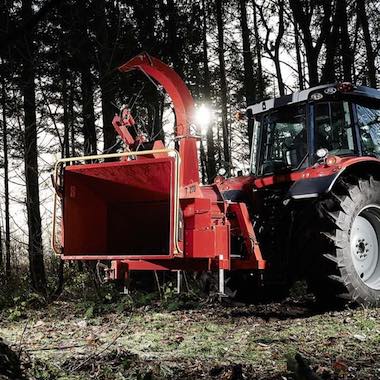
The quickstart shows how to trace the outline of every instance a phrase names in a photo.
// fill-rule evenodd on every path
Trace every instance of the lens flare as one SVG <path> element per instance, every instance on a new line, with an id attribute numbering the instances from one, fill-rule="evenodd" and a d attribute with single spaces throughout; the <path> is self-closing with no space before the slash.
<path id="1" fill-rule="evenodd" d="M 204 104 L 202 104 L 196 109 L 195 114 L 195 119 L 196 125 L 200 128 L 202 133 L 206 133 L 207 130 L 213 120 L 214 117 L 213 112 L 211 108 Z"/>

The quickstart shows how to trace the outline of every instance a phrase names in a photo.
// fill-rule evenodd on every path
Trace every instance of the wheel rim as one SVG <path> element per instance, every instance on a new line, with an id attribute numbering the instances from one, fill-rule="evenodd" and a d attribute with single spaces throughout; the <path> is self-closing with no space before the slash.
<path id="1" fill-rule="evenodd" d="M 352 261 L 355 269 L 362 282 L 367 286 L 375 290 L 380 290 L 380 248 L 379 244 L 380 240 L 380 207 L 376 205 L 370 205 L 361 210 L 355 218 L 351 229 L 350 240 Z"/>

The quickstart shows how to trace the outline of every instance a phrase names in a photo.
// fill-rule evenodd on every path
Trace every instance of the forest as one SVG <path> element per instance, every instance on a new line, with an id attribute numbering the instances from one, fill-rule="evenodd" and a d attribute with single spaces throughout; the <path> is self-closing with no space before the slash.
<path id="1" fill-rule="evenodd" d="M 1 89 L 0 170 L 0 348 L 5 338 L 16 353 L 9 353 L 11 373 L 1 372 L 4 365 L 0 356 L 0 378 L 97 378 L 215 378 L 232 379 L 255 378 L 271 379 L 354 378 L 376 378 L 380 376 L 378 345 L 380 341 L 379 313 L 377 309 L 333 311 L 321 314 L 308 307 L 308 297 L 270 306 L 221 306 L 193 292 L 177 298 L 173 278 L 164 275 L 148 280 L 158 287 L 154 292 L 123 298 L 109 285 L 100 284 L 95 268 L 87 262 L 65 262 L 53 254 L 50 243 L 54 189 L 50 177 L 58 158 L 121 152 L 124 147 L 112 124 L 113 117 L 127 104 L 140 129 L 152 140 L 163 140 L 167 146 L 175 146 L 175 118 L 171 101 L 160 85 L 141 72 L 121 73 L 117 68 L 142 51 L 160 59 L 174 69 L 188 86 L 198 108 L 206 105 L 211 111 L 209 125 L 198 142 L 201 183 L 212 183 L 221 168 L 232 176 L 239 172 L 248 173 L 253 129 L 236 115 L 250 105 L 322 84 L 347 82 L 377 88 L 380 62 L 380 13 L 378 0 L 113 0 L 76 1 L 72 0 L 2 0 L 0 7 L 0 85 Z M 294 362 L 284 359 L 290 350 L 307 345 L 302 355 L 311 357 L 311 366 L 299 361 L 295 377 L 285 377 Z M 257 336 L 245 335 L 244 325 L 256 326 Z M 314 337 L 308 336 L 308 321 L 317 325 Z M 173 350 L 178 350 L 178 367 L 170 364 Z M 181 320 L 189 320 L 190 332 L 182 333 Z M 53 364 L 60 349 L 65 352 L 59 363 Z M 200 341 L 195 350 L 188 334 Z M 128 340 L 123 334 L 130 330 L 134 333 Z M 189 279 L 188 289 L 197 286 Z M 24 373 L 18 372 L 20 359 Z M 145 331 L 146 325 L 153 326 L 151 331 Z M 113 324 L 121 325 L 119 333 Z M 71 333 L 63 338 L 65 329 Z"/>

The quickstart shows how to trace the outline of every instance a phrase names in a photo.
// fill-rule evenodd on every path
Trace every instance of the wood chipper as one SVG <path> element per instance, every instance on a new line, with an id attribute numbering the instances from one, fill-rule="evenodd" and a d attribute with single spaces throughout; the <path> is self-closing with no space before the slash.
<path id="1" fill-rule="evenodd" d="M 277 99 L 269 99 L 248 107 L 245 116 L 253 128 L 251 167 L 249 175 L 232 178 L 216 177 L 212 185 L 201 185 L 199 177 L 197 139 L 193 123 L 194 103 L 189 91 L 179 76 L 168 66 L 144 53 L 137 56 L 119 68 L 121 72 L 139 70 L 160 84 L 172 99 L 176 121 L 176 149 L 167 148 L 161 141 L 146 141 L 132 132 L 135 121 L 126 107 L 111 122 L 127 147 L 123 153 L 60 159 L 56 164 L 54 176 L 55 198 L 52 243 L 54 250 L 64 260 L 92 260 L 111 263 L 106 271 L 110 280 L 124 281 L 132 270 L 213 271 L 219 274 L 219 291 L 224 293 L 226 285 L 235 296 L 248 300 L 270 295 L 278 298 L 285 295 L 293 281 L 303 277 L 320 301 L 352 300 L 367 304 L 377 304 L 380 300 L 380 94 L 376 90 L 347 83 L 321 86 Z M 57 236 L 57 211 L 60 200 L 62 213 L 61 236 Z"/>

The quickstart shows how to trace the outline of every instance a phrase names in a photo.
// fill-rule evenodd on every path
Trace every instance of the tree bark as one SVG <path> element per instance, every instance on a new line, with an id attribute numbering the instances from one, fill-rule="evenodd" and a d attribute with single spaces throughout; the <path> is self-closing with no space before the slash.
<path id="1" fill-rule="evenodd" d="M 114 101 L 115 84 L 115 76 L 112 50 L 112 38 L 111 40 L 112 29 L 107 25 L 106 4 L 105 0 L 97 0 L 95 3 L 95 18 L 94 22 L 95 26 L 95 31 L 98 48 L 97 50 L 99 66 L 99 73 L 100 77 L 99 82 L 101 93 L 102 110 L 103 132 L 104 143 L 103 148 L 103 152 L 111 153 L 115 151 L 116 137 L 116 133 L 112 124 L 112 120 L 116 110 L 113 105 Z"/>
<path id="2" fill-rule="evenodd" d="M 211 99 L 211 85 L 210 72 L 208 64 L 208 53 L 207 30 L 207 15 L 206 4 L 205 0 L 202 0 L 202 45 L 203 49 L 202 54 L 204 78 L 203 85 L 203 94 L 205 98 L 206 102 L 210 103 Z M 206 141 L 207 139 L 207 159 L 205 159 L 206 164 L 206 168 L 208 183 L 212 183 L 216 175 L 215 147 L 214 140 L 213 131 L 213 127 L 214 126 L 210 125 L 207 130 Z M 202 144 L 203 152 L 204 155 L 204 149 Z"/>
<path id="3" fill-rule="evenodd" d="M 254 75 L 252 54 L 251 51 L 250 34 L 250 30 L 248 27 L 247 15 L 246 6 L 246 0 L 239 0 L 240 14 L 240 23 L 242 36 L 243 50 L 244 77 L 244 88 L 247 105 L 250 105 L 254 103 L 256 96 L 256 85 Z"/>
<path id="4" fill-rule="evenodd" d="M 73 83 L 70 83 L 69 95 L 68 100 L 68 109 L 70 124 L 69 123 L 70 139 L 70 153 L 72 157 L 76 157 L 75 140 L 75 124 L 74 120 L 75 116 L 74 107 L 74 87 Z"/>
<path id="5" fill-rule="evenodd" d="M 302 90 L 304 89 L 304 81 L 303 70 L 302 66 L 301 53 L 299 37 L 299 33 L 297 25 L 297 24 L 294 20 L 294 25 L 295 45 L 296 53 L 297 67 L 298 73 L 299 89 Z"/>
<path id="6" fill-rule="evenodd" d="M 230 174 L 231 168 L 231 163 L 229 141 L 229 129 L 227 112 L 227 87 L 226 74 L 224 52 L 224 33 L 223 10 L 223 0 L 216 0 L 216 10 L 218 37 L 218 47 L 219 69 L 220 76 L 221 96 L 222 123 L 223 141 L 223 146 L 224 160 L 227 167 L 227 173 Z"/>
<path id="7" fill-rule="evenodd" d="M 3 149 L 4 171 L 4 195 L 5 217 L 5 271 L 6 276 L 10 278 L 11 272 L 11 264 L 10 241 L 10 225 L 9 202 L 9 176 L 8 153 L 8 135 L 7 126 L 6 107 L 7 97 L 6 86 L 4 77 L 5 73 L 2 73 L 2 121 L 3 143 Z M 4 65 L 4 60 L 2 60 L 2 65 Z M 1 260 L 3 256 L 2 254 Z"/>
<path id="8" fill-rule="evenodd" d="M 346 0 L 337 0 L 337 10 L 336 8 L 337 16 L 337 20 L 339 20 L 340 28 L 341 51 L 343 67 L 343 80 L 348 82 L 352 81 L 353 54 L 352 52 L 348 28 L 347 4 Z"/>
<path id="9" fill-rule="evenodd" d="M 266 16 L 263 10 L 264 5 L 258 6 L 256 5 L 260 13 L 261 20 L 266 30 L 266 36 L 264 46 L 266 52 L 269 56 L 275 65 L 276 75 L 280 97 L 281 96 L 285 95 L 285 85 L 283 81 L 281 66 L 280 61 L 280 49 L 283 37 L 285 32 L 284 15 L 284 4 L 283 0 L 278 0 L 278 31 L 275 39 L 275 43 L 273 45 L 270 40 L 270 36 L 272 29 L 268 24 L 266 20 Z"/>
<path id="10" fill-rule="evenodd" d="M 332 83 L 336 81 L 336 65 L 335 63 L 338 46 L 339 28 L 339 22 L 336 18 L 342 17 L 338 13 L 338 9 L 336 9 L 334 17 L 333 27 L 326 40 L 326 56 L 325 63 L 323 68 L 320 83 Z"/>
<path id="11" fill-rule="evenodd" d="M 239 0 L 240 16 L 240 23 L 242 36 L 243 48 L 244 79 L 244 89 L 246 101 L 246 106 L 251 105 L 255 102 L 256 98 L 256 86 L 254 74 L 252 54 L 251 51 L 250 34 L 248 26 L 246 4 L 246 0 Z M 248 135 L 249 149 L 251 149 L 253 132 L 253 124 L 248 122 Z"/>
<path id="12" fill-rule="evenodd" d="M 182 42 L 178 36 L 178 11 L 175 2 L 172 0 L 167 0 L 167 7 L 166 9 L 168 17 L 167 25 L 168 37 L 168 41 L 169 55 L 173 63 L 173 66 L 176 72 L 182 77 L 184 76 L 184 65 L 183 54 L 180 54 L 183 50 Z"/>
<path id="13" fill-rule="evenodd" d="M 207 162 L 206 155 L 202 139 L 200 142 L 200 163 L 201 173 L 202 183 L 204 184 L 206 183 L 205 178 L 206 180 L 207 166 Z"/>
<path id="14" fill-rule="evenodd" d="M 93 83 L 91 71 L 89 66 L 85 65 L 81 67 L 81 80 L 82 110 L 83 124 L 84 146 L 84 151 L 85 155 L 93 155 L 97 153 L 97 144 L 95 124 L 94 104 L 93 95 Z"/>
<path id="15" fill-rule="evenodd" d="M 376 88 L 377 82 L 376 76 L 377 72 L 375 64 L 375 56 L 373 48 L 372 43 L 369 27 L 368 19 L 366 11 L 365 0 L 357 0 L 357 13 L 363 32 L 364 36 L 364 40 L 366 48 L 367 62 L 367 66 L 368 70 L 367 70 L 369 82 L 370 86 Z"/>
<path id="16" fill-rule="evenodd" d="M 257 73 L 256 73 L 258 84 L 257 91 L 257 95 L 258 99 L 262 99 L 264 98 L 265 90 L 265 86 L 262 67 L 261 41 L 258 25 L 257 18 L 256 0 L 253 0 L 253 11 L 254 27 L 255 41 L 255 45 L 257 64 Z"/>
<path id="17" fill-rule="evenodd" d="M 283 37 L 285 32 L 284 15 L 284 4 L 283 0 L 279 0 L 278 3 L 279 9 L 278 13 L 279 19 L 278 33 L 275 41 L 274 50 L 275 50 L 274 55 L 274 59 L 279 89 L 280 96 L 285 95 L 285 86 L 282 75 L 280 60 L 280 49 Z"/>
<path id="18" fill-rule="evenodd" d="M 26 204 L 27 210 L 29 239 L 28 249 L 31 280 L 33 288 L 37 291 L 46 294 L 46 279 L 43 256 L 40 208 L 38 172 L 38 161 L 37 138 L 35 86 L 35 80 L 34 61 L 35 57 L 34 36 L 32 32 L 24 35 L 22 58 L 22 70 L 21 74 L 24 109 L 24 116 L 25 132 L 24 136 L 25 162 L 26 196 Z M 22 0 L 22 17 L 24 24 L 33 17 L 32 0 Z"/>
<path id="19" fill-rule="evenodd" d="M 75 22 L 72 27 L 73 41 L 72 40 L 74 53 L 73 62 L 80 77 L 80 96 L 82 120 L 82 129 L 84 141 L 83 151 L 85 155 L 97 154 L 97 142 L 93 93 L 94 88 L 93 77 L 91 70 L 94 58 L 94 53 L 89 34 L 89 10 L 85 2 L 79 2 L 75 8 Z"/>
<path id="20" fill-rule="evenodd" d="M 322 47 L 326 40 L 326 39 L 330 32 L 331 24 L 332 2 L 328 1 L 322 2 L 323 11 L 323 15 L 319 34 L 316 39 L 315 44 L 311 28 L 311 22 L 314 10 L 317 7 L 309 7 L 308 2 L 299 0 L 289 0 L 289 2 L 294 18 L 303 34 L 303 41 L 305 49 L 309 78 L 309 85 L 312 87 L 318 85 L 319 81 L 318 64 L 318 60 Z"/>

